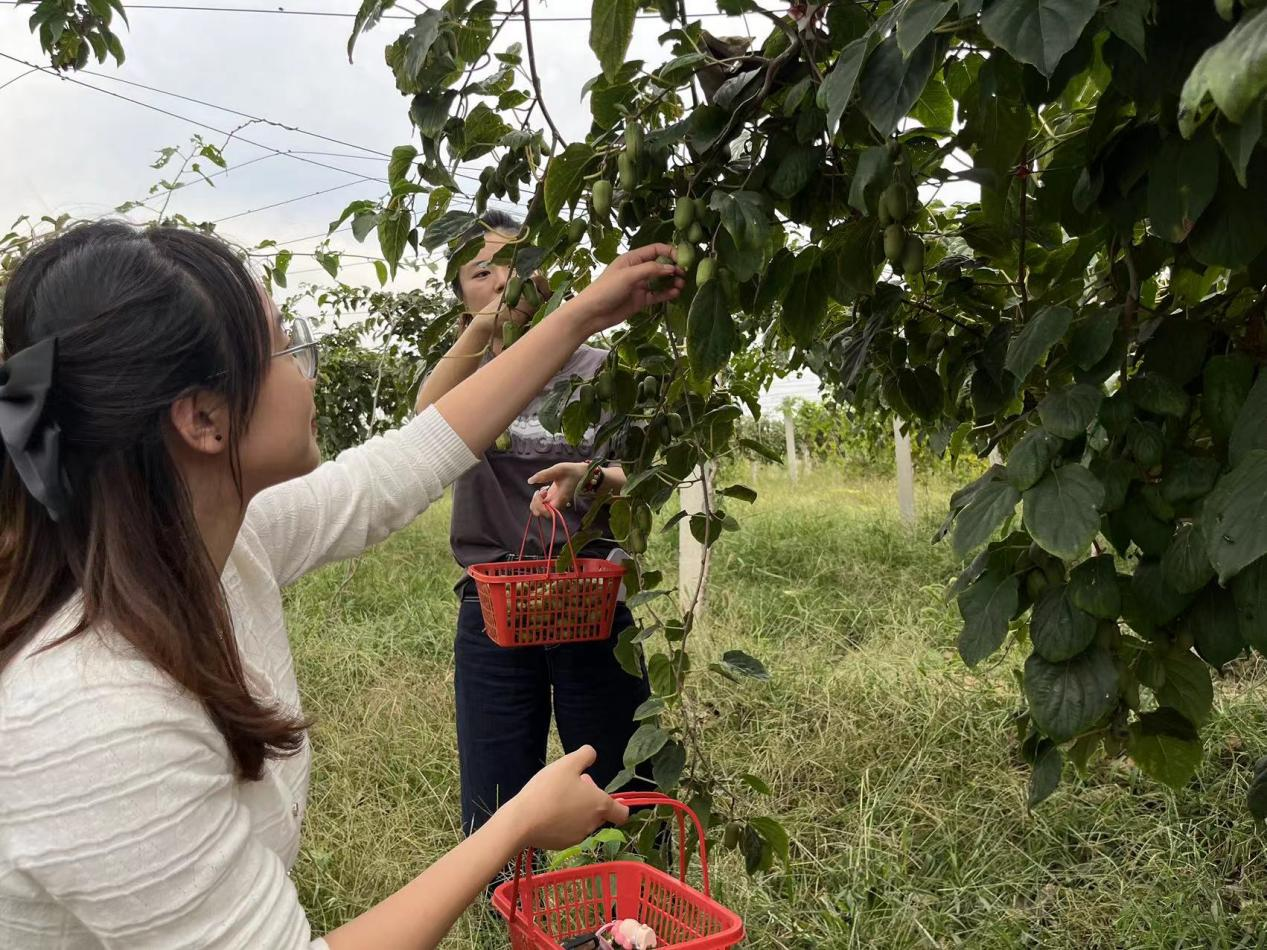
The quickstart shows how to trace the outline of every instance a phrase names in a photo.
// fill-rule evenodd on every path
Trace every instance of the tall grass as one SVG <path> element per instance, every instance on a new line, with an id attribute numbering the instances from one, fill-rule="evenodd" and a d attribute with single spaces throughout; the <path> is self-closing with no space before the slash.
<path id="1" fill-rule="evenodd" d="M 744 530 L 725 536 L 716 550 L 706 621 L 698 633 L 696 670 L 727 649 L 740 648 L 765 661 L 773 680 L 737 686 L 706 673 L 698 687 L 715 768 L 762 775 L 774 792 L 739 802 L 744 814 L 781 816 L 793 837 L 791 864 L 753 881 L 734 854 L 718 853 L 713 862 L 718 891 L 747 921 L 752 948 L 885 947 L 1258 947 L 1267 942 L 1267 882 L 1262 837 L 1242 804 L 1253 758 L 1267 749 L 1267 722 L 1260 704 L 1261 670 L 1251 662 L 1221 686 L 1206 744 L 1206 763 L 1190 787 L 1173 794 L 1141 779 L 1125 761 L 1101 763 L 1087 781 L 1073 777 L 1033 815 L 1025 807 L 1027 777 L 1009 721 L 1017 706 L 1014 651 L 982 671 L 968 672 L 953 653 L 958 614 L 942 595 L 957 566 L 946 549 L 928 543 L 953 482 L 940 478 L 920 484 L 921 525 L 911 530 L 897 522 L 892 481 L 819 467 L 793 488 L 779 470 L 762 470 L 754 508 L 730 503 Z M 352 567 L 339 565 L 307 579 L 288 594 L 288 610 L 307 711 L 317 717 L 312 799 L 295 880 L 318 933 L 334 928 L 402 885 L 459 838 L 457 774 L 452 707 L 453 568 L 447 549 L 446 503 Z M 505 947 L 504 933 L 475 907 L 445 946 Z M 660 538 L 652 557 L 672 568 L 671 538 Z"/>

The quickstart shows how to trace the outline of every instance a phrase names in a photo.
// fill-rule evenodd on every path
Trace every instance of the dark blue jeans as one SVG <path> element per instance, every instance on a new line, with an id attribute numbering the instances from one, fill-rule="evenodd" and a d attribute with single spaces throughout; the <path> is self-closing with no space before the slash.
<path id="1" fill-rule="evenodd" d="M 455 643 L 455 689 L 463 829 L 468 835 L 481 826 L 498 807 L 516 794 L 545 763 L 552 712 L 564 750 L 568 752 L 588 743 L 597 750 L 597 761 L 588 774 L 602 789 L 621 771 L 626 743 L 637 727 L 632 714 L 649 695 L 648 679 L 629 676 L 612 654 L 619 632 L 635 623 L 624 603 L 617 607 L 612 635 L 604 641 L 543 647 L 502 648 L 488 638 L 478 600 L 462 599 Z M 636 778 L 633 787 L 650 788 Z"/>

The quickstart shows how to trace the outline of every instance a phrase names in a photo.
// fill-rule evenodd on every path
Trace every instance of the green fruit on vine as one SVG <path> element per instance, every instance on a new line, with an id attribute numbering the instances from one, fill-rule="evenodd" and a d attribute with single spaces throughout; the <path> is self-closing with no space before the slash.
<path id="1" fill-rule="evenodd" d="M 717 268 L 717 262 L 715 258 L 711 257 L 705 257 L 699 262 L 696 272 L 696 279 L 697 285 L 702 285 L 706 283 L 715 276 Z"/>
<path id="2" fill-rule="evenodd" d="M 740 832 L 740 826 L 738 822 L 731 821 L 726 824 L 722 841 L 723 845 L 726 849 L 733 850 L 738 844 Z"/>
<path id="3" fill-rule="evenodd" d="M 504 292 L 504 302 L 507 306 L 512 308 L 516 306 L 522 294 L 524 283 L 522 279 L 516 275 L 511 277 L 507 282 Z"/>
<path id="4" fill-rule="evenodd" d="M 619 179 L 622 188 L 631 192 L 637 184 L 637 177 L 636 166 L 630 154 L 626 151 L 621 153 L 618 157 L 617 164 Z"/>
<path id="5" fill-rule="evenodd" d="M 636 527 L 631 527 L 626 540 L 626 545 L 630 553 L 637 555 L 645 554 L 647 548 L 647 537 L 645 533 L 641 531 Z"/>
<path id="6" fill-rule="evenodd" d="M 665 421 L 667 425 L 668 431 L 671 437 L 678 437 L 684 434 L 685 430 L 685 425 L 680 415 L 676 413 L 668 413 L 665 417 Z"/>
<path id="7" fill-rule="evenodd" d="M 710 220 L 710 210 L 707 201 L 702 197 L 698 197 L 694 199 L 695 211 L 695 218 L 701 222 L 706 222 Z"/>
<path id="8" fill-rule="evenodd" d="M 923 271 L 925 255 L 925 248 L 922 239 L 913 234 L 906 237 L 901 258 L 901 267 L 903 272 L 907 274 L 917 274 Z"/>
<path id="9" fill-rule="evenodd" d="M 643 401 L 656 401 L 659 397 L 659 382 L 655 377 L 649 376 L 644 378 L 639 386 L 639 398 Z"/>
<path id="10" fill-rule="evenodd" d="M 652 525 L 652 516 L 649 507 L 639 505 L 633 509 L 633 527 L 644 535 L 649 535 Z"/>
<path id="11" fill-rule="evenodd" d="M 503 348 L 507 348 L 511 346 L 518 340 L 522 333 L 522 328 L 518 325 L 512 322 L 507 322 L 502 324 L 502 340 Z"/>
<path id="12" fill-rule="evenodd" d="M 881 228 L 886 228 L 894 223 L 892 218 L 888 211 L 887 205 L 882 199 L 878 204 L 877 218 Z"/>
<path id="13" fill-rule="evenodd" d="M 881 207 L 885 209 L 892 221 L 904 222 L 910 214 L 909 194 L 904 184 L 898 181 L 894 181 L 886 188 L 881 197 Z"/>
<path id="14" fill-rule="evenodd" d="M 580 241 L 585 235 L 587 228 L 587 223 L 584 218 L 574 218 L 569 225 L 568 239 L 570 243 L 574 244 Z"/>
<path id="15" fill-rule="evenodd" d="M 696 208 L 693 200 L 689 198 L 680 198 L 677 202 L 674 214 L 674 226 L 679 232 L 687 230 L 695 219 Z"/>
<path id="16" fill-rule="evenodd" d="M 540 307 L 542 303 L 542 298 L 534 280 L 529 280 L 522 283 L 522 297 L 529 307 L 534 311 Z"/>
<path id="17" fill-rule="evenodd" d="M 701 223 L 698 220 L 692 223 L 686 234 L 687 240 L 693 243 L 702 243 L 706 237 L 706 233 Z"/>
<path id="18" fill-rule="evenodd" d="M 625 128 L 625 138 L 626 150 L 635 166 L 641 156 L 644 140 L 644 134 L 641 125 L 635 121 L 631 121 Z"/>
<path id="19" fill-rule="evenodd" d="M 1035 569 L 1028 572 L 1025 578 L 1026 592 L 1030 600 L 1037 602 L 1049 587 L 1050 585 L 1048 578 L 1041 569 Z"/>
<path id="20" fill-rule="evenodd" d="M 695 263 L 696 255 L 696 248 L 690 243 L 685 241 L 678 244 L 675 249 L 676 255 L 676 263 L 681 269 L 688 272 L 692 270 Z"/>
<path id="21" fill-rule="evenodd" d="M 614 394 L 614 385 L 612 377 L 605 373 L 598 377 L 595 383 L 595 389 L 599 397 L 605 401 L 611 399 Z"/>
<path id="22" fill-rule="evenodd" d="M 648 282 L 649 289 L 657 293 L 668 289 L 672 284 L 673 277 L 670 275 L 652 277 Z M 672 266 L 676 263 L 673 259 L 665 255 L 658 255 L 655 263 L 667 266 Z"/>
<path id="23" fill-rule="evenodd" d="M 511 434 L 507 431 L 499 435 L 495 442 L 494 446 L 496 450 L 504 452 L 509 451 L 512 446 Z"/>
<path id="24" fill-rule="evenodd" d="M 609 216 L 611 211 L 613 186 L 610 181 L 603 179 L 594 183 L 591 195 L 591 201 L 595 214 L 605 218 Z"/>
<path id="25" fill-rule="evenodd" d="M 588 407 L 594 401 L 595 395 L 595 387 L 589 383 L 584 383 L 577 389 L 577 401 L 583 405 Z"/>
<path id="26" fill-rule="evenodd" d="M 925 349 L 927 358 L 933 358 L 939 355 L 942 351 L 947 341 L 948 337 L 944 330 L 938 329 L 932 332 L 929 337 Z"/>
<path id="27" fill-rule="evenodd" d="M 895 267 L 900 267 L 905 249 L 907 233 L 900 223 L 892 223 L 885 229 L 883 241 L 886 259 Z"/>

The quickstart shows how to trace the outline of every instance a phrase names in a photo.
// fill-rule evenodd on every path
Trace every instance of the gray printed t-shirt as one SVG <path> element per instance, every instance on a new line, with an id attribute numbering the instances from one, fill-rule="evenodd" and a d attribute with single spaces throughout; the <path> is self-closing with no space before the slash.
<path id="1" fill-rule="evenodd" d="M 585 461 L 596 455 L 593 442 L 597 429 L 592 427 L 579 447 L 570 446 L 561 434 L 548 433 L 539 420 L 540 407 L 556 383 L 574 376 L 590 379 L 597 375 L 609 351 L 583 345 L 545 388 L 510 425 L 511 448 L 505 452 L 492 448 L 484 452 L 480 463 L 458 479 L 454 486 L 450 544 L 457 562 L 465 568 L 477 563 L 492 562 L 518 555 L 530 513 L 532 495 L 543 486 L 528 485 L 528 477 L 559 462 Z M 591 502 L 579 494 L 572 507 L 563 511 L 570 531 L 576 534 Z M 598 540 L 585 547 L 586 555 L 606 558 L 615 542 Z M 526 551 L 536 557 L 542 554 L 536 523 L 529 533 Z M 608 537 L 611 531 L 605 511 L 591 525 Z M 549 521 L 541 520 L 547 545 L 550 538 Z M 562 551 L 565 542 L 560 530 L 555 554 Z"/>

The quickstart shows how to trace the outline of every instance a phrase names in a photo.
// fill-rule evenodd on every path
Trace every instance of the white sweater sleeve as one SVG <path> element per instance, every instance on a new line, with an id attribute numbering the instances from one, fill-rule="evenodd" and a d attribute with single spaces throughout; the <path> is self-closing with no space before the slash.
<path id="1" fill-rule="evenodd" d="M 312 940 L 308 921 L 280 858 L 256 839 L 229 765 L 227 749 L 198 703 L 140 663 L 121 664 L 111 679 L 67 691 L 46 682 L 44 695 L 16 699 L 0 717 L 0 846 L 9 861 L 93 934 L 103 947 L 142 950 L 177 947 L 310 950 L 326 947 L 324 940 Z"/>
<path id="2" fill-rule="evenodd" d="M 403 426 L 346 451 L 311 474 L 264 491 L 249 505 L 244 528 L 254 531 L 272 566 L 273 574 L 282 587 L 323 564 L 354 557 L 410 523 L 443 493 L 444 488 L 479 461 L 433 406 Z"/>

